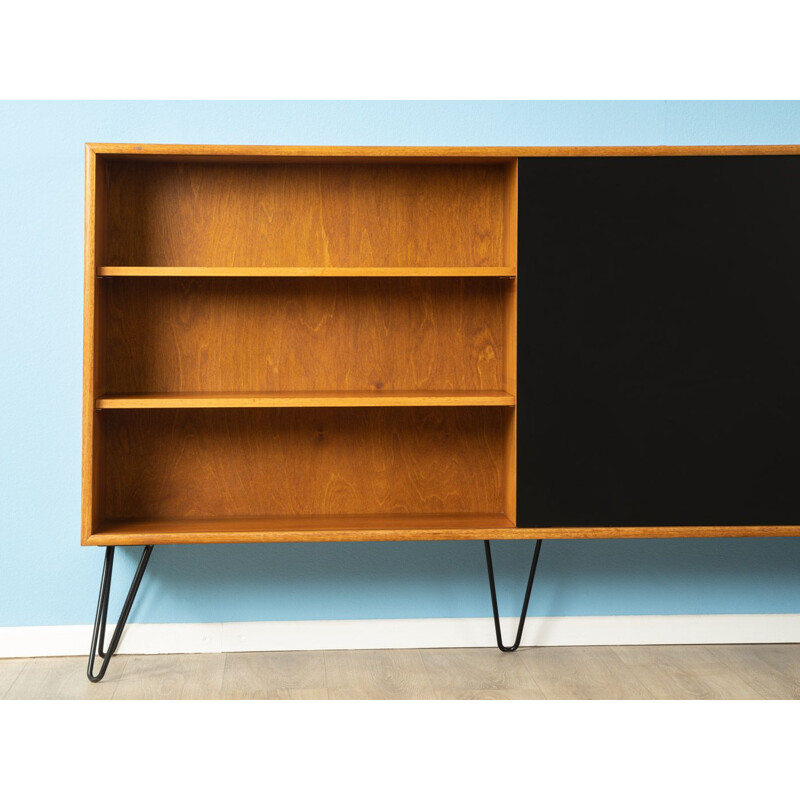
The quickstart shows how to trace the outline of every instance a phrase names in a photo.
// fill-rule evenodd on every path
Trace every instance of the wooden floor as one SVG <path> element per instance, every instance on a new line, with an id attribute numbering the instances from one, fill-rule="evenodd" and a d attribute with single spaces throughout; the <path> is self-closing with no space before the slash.
<path id="1" fill-rule="evenodd" d="M 505 654 L 492 649 L 451 649 L 240 653 L 197 655 L 116 656 L 101 684 L 90 684 L 85 677 L 86 658 L 0 659 L 0 698 L 7 699 L 791 699 L 800 697 L 800 644 L 772 645 L 541 647 Z"/>

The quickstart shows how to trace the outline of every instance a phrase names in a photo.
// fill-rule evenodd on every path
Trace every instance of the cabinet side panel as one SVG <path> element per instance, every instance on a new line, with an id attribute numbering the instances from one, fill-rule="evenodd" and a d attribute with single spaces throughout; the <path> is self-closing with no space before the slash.
<path id="1" fill-rule="evenodd" d="M 102 257 L 101 250 L 104 232 L 104 218 L 105 194 L 103 165 L 97 154 L 91 147 L 87 145 L 85 157 L 85 210 L 84 297 L 82 451 L 81 541 L 84 545 L 95 528 L 99 517 L 97 486 L 99 467 L 99 445 L 96 437 L 98 430 L 95 400 L 98 390 L 98 373 L 100 361 L 97 357 L 96 346 L 100 338 L 98 334 L 98 309 L 96 264 Z"/>
<path id="2" fill-rule="evenodd" d="M 504 280 L 504 321 L 505 391 L 517 398 L 517 280 Z M 517 484 L 517 409 L 516 404 L 509 409 L 506 427 L 505 458 L 505 514 L 512 522 L 516 522 Z M 518 231 L 518 165 L 515 159 L 506 169 L 507 184 L 506 189 L 505 230 L 506 244 L 506 263 L 516 271 L 517 265 Z"/>

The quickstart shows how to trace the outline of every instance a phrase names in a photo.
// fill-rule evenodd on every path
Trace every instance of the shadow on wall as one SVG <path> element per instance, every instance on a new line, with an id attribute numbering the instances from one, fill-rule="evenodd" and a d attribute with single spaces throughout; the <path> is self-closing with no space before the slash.
<path id="1" fill-rule="evenodd" d="M 263 544 L 156 546 L 131 621 L 158 622 L 451 617 L 483 617 L 491 614 L 482 541 L 464 542 Z M 571 541 L 544 541 L 531 607 L 531 615 L 566 616 L 645 614 L 776 613 L 800 612 L 800 539 L 678 539 Z M 493 547 L 501 615 L 518 615 L 534 543 L 530 542 L 497 542 Z M 121 602 L 141 549 L 118 547 L 111 615 Z"/>

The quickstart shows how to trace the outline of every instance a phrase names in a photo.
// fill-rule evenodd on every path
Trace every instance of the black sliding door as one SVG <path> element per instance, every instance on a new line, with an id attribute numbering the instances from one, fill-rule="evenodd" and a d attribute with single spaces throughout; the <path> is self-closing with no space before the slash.
<path id="1" fill-rule="evenodd" d="M 523 527 L 800 524 L 800 156 L 760 156 L 756 157 L 524 158 L 519 169 L 518 526 Z"/>

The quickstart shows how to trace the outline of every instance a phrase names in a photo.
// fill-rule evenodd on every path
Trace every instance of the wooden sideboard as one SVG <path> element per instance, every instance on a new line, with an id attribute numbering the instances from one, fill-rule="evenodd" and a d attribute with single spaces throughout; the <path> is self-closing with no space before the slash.
<path id="1" fill-rule="evenodd" d="M 638 148 L 379 148 L 91 144 L 87 146 L 82 544 L 107 547 L 88 675 L 99 681 L 116 647 L 154 544 L 467 539 L 484 540 L 499 647 L 517 649 L 543 538 L 664 536 L 772 536 L 800 534 L 798 310 L 800 295 L 800 245 L 795 230 L 800 203 L 800 147 Z M 521 538 L 537 540 L 515 645 L 502 645 L 489 541 Z M 115 545 L 146 546 L 108 652 L 103 646 L 114 550 Z M 99 674 L 93 674 L 94 653 L 105 657 Z"/>

